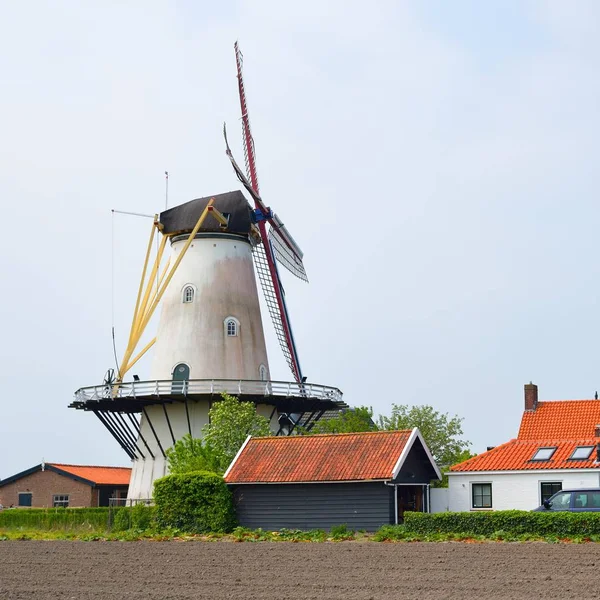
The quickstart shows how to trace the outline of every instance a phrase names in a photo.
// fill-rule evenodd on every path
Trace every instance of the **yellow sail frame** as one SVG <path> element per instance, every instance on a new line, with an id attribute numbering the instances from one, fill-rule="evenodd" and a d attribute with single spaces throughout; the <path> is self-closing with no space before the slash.
<path id="1" fill-rule="evenodd" d="M 211 198 L 188 237 L 181 251 L 171 267 L 169 258 L 158 277 L 167 241 L 175 234 L 162 234 L 162 227 L 156 214 L 153 224 L 148 244 L 134 311 L 127 347 L 120 365 L 115 393 L 126 374 L 156 342 L 156 336 L 137 354 L 133 355 L 146 328 L 166 290 L 174 274 L 196 235 L 209 213 L 219 222 L 222 229 L 226 229 L 229 220 L 212 205 L 215 199 Z M 147 278 L 148 269 L 153 241 L 159 233 L 162 237 L 150 272 Z"/>

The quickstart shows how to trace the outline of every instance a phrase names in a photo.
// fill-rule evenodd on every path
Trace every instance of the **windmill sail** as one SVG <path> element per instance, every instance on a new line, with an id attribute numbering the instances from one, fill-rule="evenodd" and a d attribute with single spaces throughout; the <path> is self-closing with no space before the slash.
<path id="1" fill-rule="evenodd" d="M 308 282 L 308 278 L 303 263 L 303 253 L 279 217 L 271 212 L 265 205 L 261 197 L 254 189 L 252 185 L 235 160 L 228 143 L 227 133 L 225 124 L 224 123 L 223 131 L 226 147 L 226 152 L 231 162 L 235 172 L 238 178 L 252 197 L 257 205 L 264 214 L 269 215 L 266 218 L 270 226 L 268 237 L 273 247 L 275 258 L 293 274 L 304 281 Z"/>
<path id="2" fill-rule="evenodd" d="M 294 359 L 292 355 L 294 351 L 288 344 L 276 294 L 270 272 L 263 243 L 253 248 L 255 262 L 255 266 L 267 306 L 281 349 L 292 372 L 295 374 L 295 368 Z"/>
<path id="3" fill-rule="evenodd" d="M 266 231 L 265 220 L 258 223 L 261 234 L 262 243 L 254 248 L 255 265 L 273 325 L 282 351 L 295 378 L 299 383 L 302 379 L 300 366 L 285 302 L 283 286 L 281 284 L 277 270 L 275 254 L 277 252 L 272 244 Z M 255 190 L 235 160 L 228 143 L 226 128 L 224 123 L 223 131 L 226 147 L 226 152 L 238 178 L 253 198 L 256 206 L 270 223 L 273 216 L 271 212 L 264 204 L 260 196 Z M 289 234 L 287 240 L 277 238 L 277 244 L 290 248 L 288 244 L 295 243 Z M 306 280 L 306 276 L 302 262 L 302 254 L 298 247 L 299 259 L 301 270 L 291 263 L 299 273 L 304 273 L 304 277 L 297 275 Z M 278 219 L 283 231 L 287 232 L 282 222 Z M 286 267 L 294 272 L 287 264 Z M 270 231 L 276 231 L 273 227 Z M 297 255 L 293 254 L 294 260 Z M 285 260 L 281 263 L 285 265 Z"/>
<path id="4" fill-rule="evenodd" d="M 293 240 L 293 239 L 283 224 L 277 229 L 271 227 L 269 231 L 269 239 L 274 250 L 275 256 L 280 263 L 293 274 L 304 281 L 308 282 L 308 278 L 302 260 L 302 253 Z M 290 242 L 296 246 L 298 252 L 293 252 L 290 248 Z M 274 220 L 278 217 L 274 214 Z"/>

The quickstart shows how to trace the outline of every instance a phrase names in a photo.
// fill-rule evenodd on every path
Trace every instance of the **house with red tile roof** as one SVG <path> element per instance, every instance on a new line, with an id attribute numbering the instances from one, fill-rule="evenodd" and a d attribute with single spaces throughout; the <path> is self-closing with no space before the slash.
<path id="1" fill-rule="evenodd" d="M 448 509 L 452 511 L 467 511 L 515 509 L 530 510 L 539 506 L 554 493 L 563 489 L 591 487 L 600 487 L 600 399 L 580 400 L 538 401 L 538 387 L 531 383 L 525 386 L 524 411 L 517 437 L 451 468 L 449 476 Z"/>
<path id="2" fill-rule="evenodd" d="M 0 481 L 0 505 L 7 507 L 85 507 L 108 506 L 110 498 L 126 499 L 131 473 L 131 468 L 120 467 L 92 466 L 51 463 L 41 463 L 31 468 L 6 478 Z"/>
<path id="3" fill-rule="evenodd" d="M 247 439 L 223 477 L 233 491 L 238 519 L 242 526 L 272 530 L 284 528 L 307 529 L 330 529 L 333 525 L 345 524 L 354 529 L 374 530 L 385 524 L 401 522 L 405 510 L 429 511 L 429 481 L 442 477 L 419 430 L 409 430 L 299 436 L 284 436 Z"/>

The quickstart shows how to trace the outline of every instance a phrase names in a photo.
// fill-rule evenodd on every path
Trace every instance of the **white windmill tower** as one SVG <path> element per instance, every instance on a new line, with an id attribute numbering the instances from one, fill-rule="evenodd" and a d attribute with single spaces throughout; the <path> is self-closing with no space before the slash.
<path id="1" fill-rule="evenodd" d="M 71 407 L 94 412 L 133 461 L 129 499 L 151 498 L 153 481 L 167 473 L 165 450 L 186 434 L 199 438 L 208 420 L 209 407 L 223 391 L 255 403 L 258 411 L 269 419 L 274 434 L 290 434 L 298 423 L 309 429 L 325 412 L 345 408 L 340 391 L 336 388 L 307 383 L 302 375 L 277 267 L 277 261 L 306 281 L 301 252 L 282 222 L 263 202 L 258 191 L 253 142 L 250 130 L 243 83 L 241 54 L 236 43 L 236 57 L 249 181 L 235 162 L 227 144 L 227 153 L 238 177 L 254 201 L 253 209 L 240 190 L 197 199 L 165 211 L 155 218 L 149 242 L 127 348 L 116 377 L 109 372 L 102 385 L 78 389 Z M 271 381 L 254 269 L 258 275 L 272 321 L 282 349 L 294 376 L 294 382 Z M 136 362 L 152 347 L 154 354 L 149 381 L 126 382 L 124 378 Z M 160 304 L 161 312 L 156 337 L 136 354 L 136 348 L 152 316 Z M 155 235 L 162 237 L 154 262 L 149 261 Z M 167 243 L 170 247 L 170 257 L 165 257 Z"/>

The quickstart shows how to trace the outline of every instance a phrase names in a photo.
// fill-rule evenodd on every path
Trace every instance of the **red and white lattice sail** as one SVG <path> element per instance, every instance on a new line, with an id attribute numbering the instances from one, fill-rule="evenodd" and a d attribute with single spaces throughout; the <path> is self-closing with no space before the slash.
<path id="1" fill-rule="evenodd" d="M 252 197 L 255 204 L 255 213 L 262 241 L 255 249 L 254 253 L 256 269 L 275 331 L 284 355 L 297 382 L 302 382 L 302 374 L 286 305 L 284 291 L 277 268 L 277 260 L 297 277 L 308 281 L 302 260 L 302 252 L 280 219 L 264 203 L 260 195 L 254 143 L 251 131 L 243 78 L 243 57 L 236 41 L 235 49 L 239 94 L 242 117 L 242 127 L 246 175 L 241 169 L 234 159 L 224 130 L 227 152 L 238 177 Z M 270 228 L 267 232 L 267 222 Z"/>

